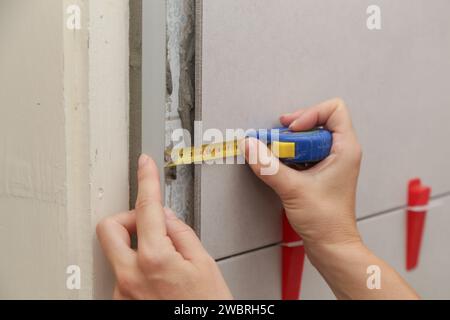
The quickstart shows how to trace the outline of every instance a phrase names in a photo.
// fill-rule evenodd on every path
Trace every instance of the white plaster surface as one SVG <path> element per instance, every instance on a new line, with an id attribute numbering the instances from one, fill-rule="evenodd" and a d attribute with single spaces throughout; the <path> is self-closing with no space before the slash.
<path id="1" fill-rule="evenodd" d="M 89 128 L 90 132 L 89 139 L 90 150 L 89 157 L 90 208 L 91 222 L 88 232 L 90 237 L 88 245 L 92 250 L 89 254 L 93 255 L 92 288 L 92 298 L 108 298 L 112 296 L 113 279 L 108 266 L 96 240 L 94 235 L 96 223 L 105 215 L 127 210 L 129 201 L 128 159 L 129 71 L 129 42 L 128 38 L 129 22 L 129 5 L 128 0 L 97 0 L 88 2 L 89 6 L 90 31 L 89 38 Z"/>
<path id="2" fill-rule="evenodd" d="M 128 209 L 128 1 L 87 0 L 61 1 L 56 0 L 24 1 L 2 0 L 0 4 L 0 86 L 1 115 L 0 120 L 0 253 L 0 298 L 106 298 L 111 296 L 112 280 L 109 269 L 98 247 L 94 231 L 97 221 L 103 216 Z M 66 8 L 68 4 L 81 6 L 81 30 L 66 30 Z M 66 267 L 77 264 L 81 269 L 81 290 L 66 289 Z"/>
<path id="3" fill-rule="evenodd" d="M 67 293 L 65 289 L 65 269 L 68 262 L 67 249 L 68 236 L 67 231 L 67 207 L 68 203 L 66 183 L 65 126 L 63 84 L 63 22 L 61 2 L 56 0 L 34 1 L 18 1 L 8 0 L 0 2 L 0 89 L 1 114 L 0 119 L 0 250 L 2 257 L 0 261 L 0 298 L 32 297 L 36 298 L 57 297 L 64 297 Z"/>

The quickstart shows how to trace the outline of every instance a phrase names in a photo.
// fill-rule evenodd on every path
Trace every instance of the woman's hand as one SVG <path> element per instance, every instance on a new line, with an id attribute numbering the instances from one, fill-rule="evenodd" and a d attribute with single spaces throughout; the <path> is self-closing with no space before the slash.
<path id="1" fill-rule="evenodd" d="M 103 249 L 112 267 L 117 281 L 113 298 L 120 299 L 232 299 L 231 294 L 216 263 L 205 250 L 193 230 L 176 217 L 172 210 L 162 207 L 159 178 L 157 168 L 153 160 L 145 155 L 141 155 L 139 162 L 138 178 L 139 188 L 135 210 L 106 218 L 97 225 L 97 234 Z M 138 250 L 132 250 L 131 245 L 130 235 L 137 233 L 138 237 Z"/>
<path id="2" fill-rule="evenodd" d="M 339 299 L 418 299 L 417 295 L 399 275 L 387 264 L 372 253 L 362 242 L 356 225 L 355 210 L 355 197 L 361 159 L 361 149 L 352 126 L 350 115 L 343 101 L 338 98 L 281 117 L 281 123 L 294 131 L 304 131 L 319 126 L 323 126 L 333 133 L 333 143 L 330 156 L 309 170 L 297 171 L 282 164 L 272 156 L 264 144 L 254 139 L 248 139 L 245 145 L 246 157 L 256 159 L 256 163 L 249 163 L 253 171 L 279 195 L 291 225 L 303 239 L 308 258 L 319 271 Z M 368 287 L 368 271 L 375 266 L 378 271 L 381 284 L 380 288 L 373 290 Z M 278 171 L 272 175 L 263 175 L 264 162 L 272 167 L 275 162 Z M 269 160 L 262 161 L 260 154 L 269 154 Z M 252 157 L 251 153 L 264 148 L 262 153 L 258 153 Z"/>
<path id="3" fill-rule="evenodd" d="M 299 110 L 291 114 L 283 115 L 280 120 L 283 126 L 288 126 L 293 131 L 304 131 L 319 126 L 323 126 L 333 133 L 333 143 L 331 153 L 328 158 L 312 168 L 304 171 L 299 171 L 277 162 L 278 170 L 274 175 L 263 175 L 264 164 L 268 161 L 258 161 L 249 164 L 255 174 L 271 187 L 280 197 L 290 223 L 296 231 L 303 239 L 307 250 L 320 246 L 346 243 L 361 242 L 355 220 L 355 194 L 361 159 L 361 149 L 353 129 L 349 113 L 343 101 L 339 99 L 334 99 L 309 108 Z M 248 139 L 245 146 L 247 159 L 251 158 L 250 153 L 260 148 L 267 149 L 264 144 L 255 139 Z M 270 160 L 278 162 L 273 156 Z M 267 150 L 262 152 L 271 153 Z"/>

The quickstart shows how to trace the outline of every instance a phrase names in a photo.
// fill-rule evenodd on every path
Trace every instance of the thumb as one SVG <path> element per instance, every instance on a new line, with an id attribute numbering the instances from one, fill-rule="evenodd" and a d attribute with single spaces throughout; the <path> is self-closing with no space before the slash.
<path id="1" fill-rule="evenodd" d="M 239 146 L 253 172 L 265 183 L 269 186 L 280 196 L 284 195 L 294 188 L 296 179 L 299 173 L 280 162 L 280 160 L 276 157 L 273 154 L 265 144 L 259 140 L 254 138 L 247 138 L 241 142 Z"/>

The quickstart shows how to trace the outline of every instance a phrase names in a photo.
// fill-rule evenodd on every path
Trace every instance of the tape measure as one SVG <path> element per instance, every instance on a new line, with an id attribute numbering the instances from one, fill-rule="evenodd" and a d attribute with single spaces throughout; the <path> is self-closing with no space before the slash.
<path id="1" fill-rule="evenodd" d="M 331 132 L 321 128 L 310 131 L 302 132 L 297 132 L 291 131 L 287 128 L 275 128 L 277 129 L 260 130 L 249 133 L 246 137 L 254 137 L 269 145 L 274 154 L 283 162 L 287 164 L 301 164 L 318 162 L 324 159 L 330 154 L 332 143 L 332 136 Z M 190 147 L 167 150 L 166 155 L 167 162 L 165 167 L 172 167 L 184 165 L 234 157 L 241 155 L 238 145 L 240 140 L 236 140 L 219 143 L 210 144 L 206 144 L 199 147 Z"/>

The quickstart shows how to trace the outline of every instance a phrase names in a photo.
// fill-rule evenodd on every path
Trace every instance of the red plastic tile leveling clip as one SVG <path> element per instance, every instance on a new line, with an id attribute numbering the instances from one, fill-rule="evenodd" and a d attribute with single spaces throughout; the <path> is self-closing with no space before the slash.
<path id="1" fill-rule="evenodd" d="M 303 269 L 305 252 L 302 239 L 297 234 L 291 226 L 283 210 L 282 225 L 283 231 L 282 258 L 282 300 L 298 300 L 300 296 L 300 291 Z"/>
<path id="2" fill-rule="evenodd" d="M 426 214 L 428 210 L 427 206 L 430 198 L 431 188 L 423 185 L 422 184 L 420 179 L 416 178 L 409 182 L 408 193 L 407 224 L 406 263 L 406 269 L 409 271 L 413 269 L 417 266 L 420 253 L 420 249 L 421 245 L 425 222 Z"/>

